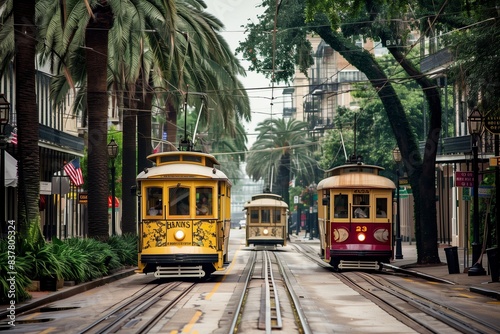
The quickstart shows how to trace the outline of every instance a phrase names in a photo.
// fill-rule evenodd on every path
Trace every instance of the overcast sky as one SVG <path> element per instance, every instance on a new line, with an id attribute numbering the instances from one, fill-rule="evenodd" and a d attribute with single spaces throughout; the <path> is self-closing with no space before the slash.
<path id="1" fill-rule="evenodd" d="M 230 46 L 233 52 L 239 46 L 239 42 L 245 39 L 244 31 L 241 26 L 246 24 L 249 20 L 256 21 L 259 14 L 263 12 L 262 7 L 257 7 L 261 2 L 261 0 L 205 0 L 207 7 L 207 11 L 215 16 L 222 21 L 225 27 L 225 31 L 221 34 L 226 40 Z M 248 71 L 249 63 L 243 60 L 239 54 L 240 62 L 247 71 L 247 76 L 240 78 L 247 90 L 251 105 L 252 111 L 252 123 L 244 125 L 249 139 L 248 149 L 255 140 L 255 128 L 258 123 L 267 118 L 271 118 L 271 111 L 273 115 L 279 115 L 282 111 L 282 105 L 275 100 L 274 104 L 271 108 L 271 97 L 281 96 L 282 89 L 276 89 L 272 90 L 270 80 L 265 78 L 263 75 Z"/>

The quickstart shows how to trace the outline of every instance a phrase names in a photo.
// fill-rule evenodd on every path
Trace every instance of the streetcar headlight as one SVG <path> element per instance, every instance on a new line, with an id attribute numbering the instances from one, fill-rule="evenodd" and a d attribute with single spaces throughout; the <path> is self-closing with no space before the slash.
<path id="1" fill-rule="evenodd" d="M 264 235 L 268 235 L 269 233 L 268 229 L 264 229 L 263 232 Z"/>
<path id="2" fill-rule="evenodd" d="M 174 237 L 177 241 L 180 241 L 184 239 L 185 238 L 185 234 L 184 231 L 180 230 L 179 230 L 175 232 Z"/>
<path id="3" fill-rule="evenodd" d="M 361 233 L 360 232 L 357 237 L 360 242 L 361 242 L 365 241 L 366 237 L 365 234 Z"/>

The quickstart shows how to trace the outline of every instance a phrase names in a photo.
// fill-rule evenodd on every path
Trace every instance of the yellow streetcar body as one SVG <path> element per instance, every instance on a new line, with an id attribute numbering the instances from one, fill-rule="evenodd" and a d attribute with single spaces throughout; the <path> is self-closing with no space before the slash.
<path id="1" fill-rule="evenodd" d="M 138 264 L 138 273 L 153 273 L 157 277 L 207 277 L 216 270 L 223 270 L 227 264 L 230 229 L 230 215 L 231 183 L 224 173 L 216 168 L 219 163 L 213 155 L 192 151 L 174 151 L 154 154 L 147 157 L 153 162 L 154 166 L 146 169 L 137 176 L 138 188 L 140 189 L 139 204 L 140 210 Z"/>

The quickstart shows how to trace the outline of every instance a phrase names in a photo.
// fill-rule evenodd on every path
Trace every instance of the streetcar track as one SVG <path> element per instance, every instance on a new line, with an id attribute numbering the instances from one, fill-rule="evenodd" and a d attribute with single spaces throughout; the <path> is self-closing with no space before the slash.
<path id="1" fill-rule="evenodd" d="M 478 319 L 477 318 L 454 307 L 444 305 L 386 279 L 378 275 L 372 275 L 362 272 L 351 272 L 362 280 L 370 285 L 368 288 L 362 287 L 362 284 L 354 283 L 366 292 L 376 296 L 382 300 L 385 300 L 384 296 L 380 297 L 382 291 L 406 302 L 420 311 L 434 318 L 463 333 L 496 333 L 498 328 Z M 434 332 L 434 328 L 425 323 L 420 317 L 414 317 L 414 320 Z M 407 314 L 403 311 L 394 304 L 389 304 L 400 313 Z M 353 280 L 344 273 L 343 278 Z M 376 286 L 377 290 L 371 288 Z"/>
<path id="2" fill-rule="evenodd" d="M 255 289 L 250 288 L 252 281 L 263 281 L 262 287 L 259 290 L 261 294 L 258 299 L 260 300 L 260 307 L 257 313 L 253 314 L 245 314 L 258 322 L 257 328 L 268 334 L 274 330 L 292 332 L 291 328 L 287 327 L 291 322 L 285 324 L 282 313 L 282 309 L 284 305 L 289 305 L 294 318 L 295 329 L 300 333 L 308 334 L 312 333 L 301 307 L 299 299 L 295 294 L 289 279 L 286 275 L 291 275 L 290 271 L 276 252 L 265 250 L 260 251 L 253 251 L 250 259 L 244 271 L 246 273 L 244 279 L 245 287 L 237 305 L 237 309 L 229 333 L 239 333 L 243 330 L 240 328 L 245 310 L 245 304 L 251 300 L 250 294 L 255 293 Z M 261 269 L 259 275 L 254 271 Z M 283 281 L 282 286 L 278 283 Z M 263 265 L 260 267 L 256 264 Z"/>
<path id="3" fill-rule="evenodd" d="M 393 314 L 395 310 L 398 314 L 398 319 L 406 324 L 422 333 L 439 333 L 443 330 L 436 330 L 436 321 L 452 328 L 462 333 L 497 333 L 498 328 L 456 308 L 451 306 L 445 306 L 441 303 L 429 299 L 390 280 L 385 279 L 382 275 L 394 275 L 390 272 L 384 272 L 370 273 L 354 271 L 349 271 L 341 273 L 335 272 L 331 266 L 320 259 L 314 252 L 302 245 L 292 244 L 296 251 L 312 260 L 321 267 L 332 271 L 334 276 L 374 302 L 388 312 Z M 398 306 L 398 302 L 388 302 L 389 297 L 397 298 L 414 309 L 420 312 L 420 316 L 412 316 L 408 309 Z M 354 278 L 349 277 L 354 276 L 363 279 L 365 285 L 355 282 Z M 427 324 L 423 319 L 422 314 L 427 315 Z"/>
<path id="4" fill-rule="evenodd" d="M 159 284 L 152 287 L 146 291 L 142 290 L 125 300 L 112 310 L 79 332 L 80 334 L 87 333 L 114 333 L 128 325 L 131 327 L 137 323 L 137 320 L 133 320 L 140 314 L 145 312 L 182 284 L 184 282 L 173 282 L 166 284 Z M 189 287 L 176 296 L 169 302 L 167 306 L 162 307 L 161 312 L 156 313 L 146 324 L 142 326 L 139 332 L 144 332 L 145 329 L 150 328 L 156 323 L 158 318 L 165 313 L 166 309 L 172 308 L 172 304 L 177 302 L 181 298 L 193 287 L 195 283 L 189 283 Z M 138 329 L 134 329 L 133 332 L 136 333 Z"/>

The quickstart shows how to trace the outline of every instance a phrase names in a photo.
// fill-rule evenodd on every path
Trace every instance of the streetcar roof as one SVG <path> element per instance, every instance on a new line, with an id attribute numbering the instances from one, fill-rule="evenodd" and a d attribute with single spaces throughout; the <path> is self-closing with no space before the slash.
<path id="1" fill-rule="evenodd" d="M 167 152 L 157 153 L 148 156 L 148 159 L 158 163 L 154 166 L 146 169 L 137 175 L 137 180 L 155 179 L 178 179 L 201 178 L 222 179 L 229 180 L 225 173 L 214 167 L 219 163 L 212 155 L 200 152 L 180 151 Z"/>
<path id="2" fill-rule="evenodd" d="M 245 203 L 244 208 L 246 209 L 250 207 L 275 207 L 288 208 L 288 205 L 283 201 L 281 196 L 274 194 L 267 193 L 265 194 L 261 194 L 253 196 L 252 195 L 252 200 Z"/>
<path id="3" fill-rule="evenodd" d="M 157 166 L 170 163 L 177 163 L 181 161 L 184 161 L 192 163 L 203 163 L 209 167 L 213 167 L 213 165 L 221 165 L 218 161 L 213 155 L 206 153 L 194 151 L 170 151 L 166 152 L 161 152 L 152 154 L 147 157 L 152 162 Z"/>
<path id="4" fill-rule="evenodd" d="M 380 166 L 372 165 L 367 165 L 360 163 L 362 164 L 347 164 L 335 167 L 331 169 L 326 171 L 327 175 L 330 176 L 338 175 L 348 173 L 356 172 L 360 172 L 376 174 L 378 175 L 380 171 L 384 170 L 384 168 Z"/>
<path id="5" fill-rule="evenodd" d="M 395 189 L 396 187 L 393 181 L 385 177 L 378 174 L 383 168 L 378 166 L 368 165 L 354 165 L 345 165 L 337 167 L 331 170 L 327 171 L 330 176 L 320 181 L 317 187 L 318 190 L 332 188 L 368 188 L 391 189 Z"/>

